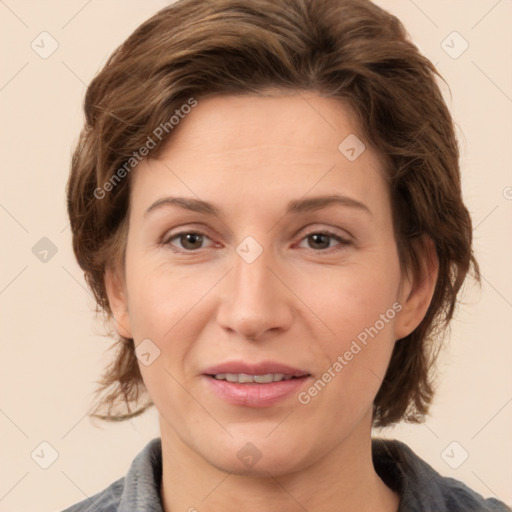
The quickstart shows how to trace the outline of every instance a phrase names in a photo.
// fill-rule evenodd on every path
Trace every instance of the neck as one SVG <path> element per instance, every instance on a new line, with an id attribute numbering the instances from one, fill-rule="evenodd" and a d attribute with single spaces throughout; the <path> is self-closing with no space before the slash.
<path id="1" fill-rule="evenodd" d="M 398 510 L 399 497 L 384 484 L 374 470 L 371 451 L 371 418 L 367 428 L 359 429 L 333 449 L 320 460 L 292 473 L 238 474 L 216 467 L 182 442 L 161 417 L 160 422 L 162 442 L 162 460 L 163 468 L 161 493 L 164 512 L 186 511 L 195 512 L 227 512 L 243 510 L 247 512 L 259 512 L 263 510 L 270 512 L 291 512 L 306 510 L 310 512 L 353 511 L 394 512 Z"/>

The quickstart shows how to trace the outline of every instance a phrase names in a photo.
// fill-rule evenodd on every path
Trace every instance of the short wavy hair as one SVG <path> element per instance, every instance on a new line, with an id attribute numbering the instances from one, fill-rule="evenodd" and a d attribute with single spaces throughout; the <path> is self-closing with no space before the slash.
<path id="1" fill-rule="evenodd" d="M 67 190 L 67 205 L 72 231 L 74 253 L 97 302 L 97 312 L 104 312 L 106 321 L 112 317 L 105 286 L 105 270 L 110 266 L 123 265 L 128 225 L 130 172 L 108 189 L 108 197 L 98 199 L 98 192 L 147 142 L 156 127 L 165 125 L 176 111 L 194 97 L 199 103 L 206 95 L 257 94 L 270 88 L 291 91 L 309 91 L 344 102 L 356 113 L 362 134 L 384 161 L 390 192 L 394 230 L 401 268 L 419 277 L 422 234 L 433 239 L 440 266 L 434 294 L 424 319 L 412 333 L 396 342 L 388 369 L 374 402 L 373 425 L 380 428 L 402 420 L 418 423 L 424 419 L 434 394 L 433 365 L 457 303 L 457 295 L 470 269 L 480 284 L 480 271 L 472 250 L 472 221 L 462 199 L 458 145 L 453 122 L 437 81 L 442 78 L 432 63 L 420 53 L 397 18 L 368 0 L 181 0 L 165 8 L 139 26 L 113 54 L 88 87 L 84 103 L 86 120 L 73 156 Z M 96 403 L 90 415 L 108 420 L 122 420 L 136 416 L 152 405 L 140 373 L 133 341 L 110 332 L 117 353 L 98 382 Z M 157 157 L 172 133 L 169 128 L 148 157 Z"/>

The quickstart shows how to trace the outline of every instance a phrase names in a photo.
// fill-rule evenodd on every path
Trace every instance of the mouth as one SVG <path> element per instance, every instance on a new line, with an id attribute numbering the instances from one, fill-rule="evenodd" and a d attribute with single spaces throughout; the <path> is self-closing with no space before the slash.
<path id="1" fill-rule="evenodd" d="M 240 373 L 237 374 L 233 373 L 220 373 L 213 375 L 207 375 L 217 380 L 221 380 L 233 383 L 249 383 L 268 384 L 274 382 L 278 382 L 301 378 L 305 376 L 300 376 L 288 375 L 280 373 L 271 373 L 255 375 Z"/>
<path id="2" fill-rule="evenodd" d="M 202 374 L 207 380 L 209 390 L 222 400 L 232 405 L 248 407 L 268 407 L 282 401 L 299 392 L 300 388 L 312 377 L 309 372 L 278 363 L 270 362 L 265 362 L 257 364 L 250 364 L 238 361 L 234 361 L 209 368 Z"/>

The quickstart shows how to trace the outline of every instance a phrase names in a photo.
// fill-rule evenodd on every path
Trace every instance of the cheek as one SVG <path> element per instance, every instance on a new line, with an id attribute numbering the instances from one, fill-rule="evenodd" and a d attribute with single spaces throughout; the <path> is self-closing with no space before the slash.
<path id="1" fill-rule="evenodd" d="M 337 394 L 336 403 L 358 408 L 358 401 L 371 401 L 377 392 L 386 371 L 394 345 L 394 323 L 401 306 L 397 301 L 397 289 L 399 277 L 398 264 L 393 258 L 382 258 L 381 261 L 388 261 L 386 265 L 375 260 L 340 268 L 325 269 L 325 275 L 309 275 L 300 291 L 307 299 L 308 306 L 319 320 L 316 339 L 321 342 L 318 347 L 322 353 L 323 367 L 319 369 L 332 392 Z"/>
<path id="2" fill-rule="evenodd" d="M 134 339 L 152 336 L 162 341 L 172 335 L 174 331 L 193 311 L 197 304 L 202 300 L 218 279 L 215 275 L 210 274 L 198 276 L 197 272 L 187 271 L 182 268 L 172 268 L 167 264 L 154 262 L 139 258 L 140 264 L 127 265 L 127 282 L 129 294 L 129 311 Z"/>
<path id="3" fill-rule="evenodd" d="M 391 330 L 392 321 L 396 315 L 393 305 L 397 299 L 397 291 L 399 276 L 397 265 L 391 260 L 389 265 L 385 266 L 376 261 L 369 260 L 342 267 L 321 268 L 316 272 L 310 272 L 306 277 L 302 276 L 296 280 L 294 289 L 299 297 L 303 297 L 313 315 L 323 324 L 325 333 L 341 342 L 356 338 L 359 334 L 378 323 L 377 327 L 379 331 L 385 331 L 387 335 Z M 380 317 L 391 309 L 385 319 L 386 321 L 383 326 Z"/>

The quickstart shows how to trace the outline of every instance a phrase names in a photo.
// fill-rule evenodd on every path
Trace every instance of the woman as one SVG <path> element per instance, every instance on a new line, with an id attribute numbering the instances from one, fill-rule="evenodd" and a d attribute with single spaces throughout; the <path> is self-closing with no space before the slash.
<path id="1" fill-rule="evenodd" d="M 401 442 L 371 439 L 371 427 L 387 426 L 403 420 L 422 421 L 433 397 L 431 371 L 440 336 L 453 314 L 459 289 L 471 269 L 477 281 L 480 273 L 472 251 L 471 218 L 462 200 L 457 144 L 450 115 L 436 83 L 436 70 L 409 40 L 399 20 L 366 0 L 220 0 L 213 2 L 182 0 L 164 9 L 138 28 L 113 55 L 88 88 L 85 104 L 86 122 L 73 158 L 67 198 L 75 253 L 100 307 L 112 318 L 120 338 L 117 358 L 105 374 L 99 393 L 107 393 L 94 415 L 111 420 L 129 419 L 153 405 L 158 409 L 161 437 L 150 442 L 134 461 L 126 477 L 67 511 L 216 511 L 221 510 L 496 511 L 509 510 L 502 502 L 482 497 L 459 482 L 440 476 Z"/>

